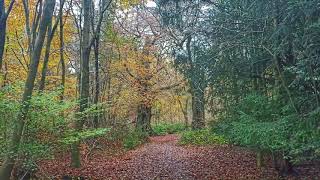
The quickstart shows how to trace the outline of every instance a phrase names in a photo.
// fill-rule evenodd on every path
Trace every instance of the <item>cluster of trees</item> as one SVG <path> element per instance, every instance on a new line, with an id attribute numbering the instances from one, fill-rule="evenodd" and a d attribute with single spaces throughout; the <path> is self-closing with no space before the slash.
<path id="1" fill-rule="evenodd" d="M 320 116 L 319 111 L 320 79 L 320 35 L 320 18 L 319 9 L 320 5 L 318 1 L 273 0 L 266 3 L 261 1 L 243 0 L 234 0 L 212 1 L 205 0 L 187 1 L 165 1 L 158 0 L 158 4 L 163 26 L 169 31 L 172 38 L 172 53 L 176 66 L 188 81 L 192 96 L 193 111 L 194 127 L 203 127 L 203 117 L 206 111 L 214 117 L 212 125 L 215 129 L 226 136 L 234 143 L 254 149 L 258 156 L 258 165 L 261 164 L 261 154 L 273 155 L 275 166 L 283 173 L 289 173 L 293 171 L 292 164 L 306 160 L 314 160 L 319 158 L 320 141 Z"/>
<path id="2" fill-rule="evenodd" d="M 86 140 L 103 135 L 110 131 L 125 126 L 152 134 L 151 123 L 152 118 L 156 121 L 166 120 L 168 113 L 177 120 L 183 120 L 186 110 L 184 100 L 190 97 L 184 93 L 185 84 L 181 75 L 175 71 L 170 61 L 162 56 L 160 49 L 160 29 L 155 20 L 152 13 L 148 12 L 144 2 L 119 0 L 120 1 L 105 0 L 97 1 L 85 0 L 79 1 L 32 0 L 14 1 L 0 0 L 0 43 L 1 63 L 0 72 L 0 134 L 0 160 L 1 164 L 0 173 L 0 179 L 9 179 L 16 164 L 21 169 L 25 168 L 29 170 L 37 168 L 36 161 L 62 149 L 70 150 L 72 159 L 71 166 L 76 167 L 81 167 L 80 145 Z M 175 108 L 169 108 L 169 103 Z"/>
<path id="3" fill-rule="evenodd" d="M 175 117 L 182 120 L 188 125 L 191 112 L 193 130 L 207 127 L 205 122 L 212 121 L 212 127 L 234 143 L 254 149 L 259 157 L 265 154 L 271 154 L 282 172 L 292 171 L 292 162 L 318 159 L 320 155 L 320 46 L 320 4 L 315 0 L 271 0 L 267 2 L 248 0 L 158 0 L 154 1 L 102 0 L 97 1 L 87 0 L 76 1 L 68 0 L 27 0 L 17 1 L 0 0 L 0 108 L 0 118 L 7 120 L 0 123 L 1 162 L 0 179 L 8 179 L 17 160 L 27 156 L 26 148 L 38 153 L 39 149 L 53 149 L 61 146 L 61 142 L 71 147 L 72 155 L 72 166 L 80 167 L 80 145 L 83 139 L 97 136 L 106 132 L 120 124 L 133 127 L 152 135 L 151 121 Z"/>

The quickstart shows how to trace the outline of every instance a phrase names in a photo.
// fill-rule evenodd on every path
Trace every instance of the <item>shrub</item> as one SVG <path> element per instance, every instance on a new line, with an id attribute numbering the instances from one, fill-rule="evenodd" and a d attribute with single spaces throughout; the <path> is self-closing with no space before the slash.
<path id="1" fill-rule="evenodd" d="M 138 130 L 134 130 L 130 132 L 125 136 L 125 137 L 123 141 L 123 145 L 126 150 L 130 150 L 133 149 L 138 146 L 142 144 L 147 141 L 148 134 L 140 131 Z"/>
<path id="2" fill-rule="evenodd" d="M 56 149 L 61 149 L 60 140 L 66 131 L 68 122 L 73 114 L 67 112 L 72 112 L 74 108 L 75 102 L 71 101 L 67 101 L 61 102 L 59 98 L 61 92 L 57 91 L 41 94 L 36 94 L 32 97 L 29 111 L 25 125 L 23 135 L 18 153 L 16 154 L 18 161 L 17 163 L 24 168 L 30 170 L 30 171 L 34 169 L 34 162 L 42 158 L 49 158 Z M 0 122 L 0 160 L 8 154 L 8 148 L 9 139 L 16 122 L 16 118 L 20 110 L 20 97 L 16 97 L 13 95 L 18 94 L 19 87 L 12 86 L 8 86 L 0 91 L 0 119 L 5 120 Z"/>
<path id="3" fill-rule="evenodd" d="M 285 159 L 289 159 L 293 162 L 298 162 L 315 159 L 319 156 L 320 143 L 319 139 L 320 133 L 319 128 L 319 119 L 320 111 L 316 109 L 303 117 L 297 114 L 289 104 L 281 104 L 279 100 L 256 94 L 254 94 L 246 97 L 230 110 L 232 111 L 219 123 L 213 124 L 213 129 L 217 132 L 225 137 L 234 144 L 250 148 L 257 151 L 268 152 L 274 154 L 280 154 Z"/>
<path id="4" fill-rule="evenodd" d="M 218 135 L 209 131 L 208 129 L 206 129 L 202 130 L 190 131 L 183 132 L 180 140 L 180 144 L 184 145 L 188 144 L 195 145 L 209 145 L 222 144 L 226 144 L 227 142 L 224 137 Z"/>
<path id="5" fill-rule="evenodd" d="M 161 124 L 157 124 L 153 125 L 153 130 L 155 135 L 160 135 L 173 134 L 177 133 L 182 132 L 187 129 L 183 123 L 159 123 Z"/>

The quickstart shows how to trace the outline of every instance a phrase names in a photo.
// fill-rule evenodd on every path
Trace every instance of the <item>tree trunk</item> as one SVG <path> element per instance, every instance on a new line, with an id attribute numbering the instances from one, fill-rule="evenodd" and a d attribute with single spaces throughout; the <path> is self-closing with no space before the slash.
<path id="1" fill-rule="evenodd" d="M 5 45 L 6 37 L 6 33 L 7 19 L 10 13 L 15 2 L 15 0 L 11 0 L 11 1 L 7 10 L 6 12 L 5 5 L 5 0 L 0 0 L 0 73 L 2 69 L 3 60 Z"/>
<path id="2" fill-rule="evenodd" d="M 47 71 L 49 59 L 51 46 L 51 41 L 52 43 L 54 31 L 52 31 L 52 27 L 51 26 L 52 22 L 51 21 L 48 27 L 48 35 L 45 48 L 45 55 L 43 64 L 41 74 L 41 78 L 39 84 L 39 91 L 42 92 L 44 90 L 45 86 L 45 82 Z"/>
<path id="3" fill-rule="evenodd" d="M 9 150 L 10 154 L 8 154 L 0 169 L 0 179 L 10 179 L 11 173 L 14 166 L 16 157 L 19 149 L 20 142 L 25 124 L 30 104 L 30 99 L 31 99 L 38 68 L 41 52 L 49 23 L 52 18 L 53 13 L 55 5 L 55 0 L 46 0 L 43 11 L 41 19 L 39 26 L 39 31 L 35 43 L 34 49 L 32 53 L 30 66 L 26 81 L 23 95 L 21 104 L 21 108 L 15 123 L 12 136 L 10 140 L 9 146 Z"/>
<path id="4" fill-rule="evenodd" d="M 60 56 L 61 72 L 61 91 L 60 100 L 63 101 L 64 97 L 65 84 L 66 74 L 66 69 L 64 57 L 64 32 L 63 25 L 64 27 L 63 20 L 63 8 L 65 0 L 61 0 L 63 1 L 60 3 L 59 22 L 60 24 L 59 28 L 60 34 L 59 32 L 60 46 Z"/>
<path id="5" fill-rule="evenodd" d="M 188 35 L 186 46 L 188 57 L 188 63 L 190 66 L 190 70 L 194 77 L 193 76 L 190 80 L 191 91 L 192 97 L 192 115 L 193 113 L 192 122 L 192 129 L 201 129 L 205 127 L 205 108 L 204 95 L 204 91 L 205 87 L 203 87 L 203 82 L 205 78 L 203 73 L 197 73 L 197 68 L 193 63 L 191 44 L 192 42 L 192 36 Z"/>
<path id="6" fill-rule="evenodd" d="M 1 13 L 0 16 L 0 73 L 2 70 L 3 58 L 5 46 L 6 34 L 6 18 L 1 17 Z"/>
<path id="7" fill-rule="evenodd" d="M 280 153 L 275 153 L 273 154 L 272 155 L 272 159 L 274 168 L 278 171 L 279 171 L 280 175 L 283 176 L 294 175 L 298 175 L 298 174 L 294 168 L 292 162 L 291 164 L 290 159 L 288 159 L 284 158 L 284 154 Z"/>
<path id="8" fill-rule="evenodd" d="M 258 168 L 261 168 L 263 165 L 263 154 L 261 150 L 258 150 L 256 153 L 256 163 Z"/>
<path id="9" fill-rule="evenodd" d="M 151 125 L 152 108 L 152 104 L 150 99 L 154 99 L 148 96 L 150 92 L 150 86 L 148 82 L 151 80 L 152 76 L 150 72 L 150 62 L 141 60 L 142 65 L 147 75 L 141 76 L 135 79 L 142 79 L 142 80 L 139 85 L 141 86 L 140 89 L 140 95 L 143 99 L 138 107 L 136 129 L 140 130 L 143 132 L 148 133 L 148 135 L 152 135 L 153 131 Z M 150 39 L 146 39 L 145 46 L 144 44 L 143 54 L 147 56 L 150 54 L 150 51 L 152 44 Z"/>
<path id="10" fill-rule="evenodd" d="M 80 89 L 80 98 L 79 103 L 80 107 L 79 112 L 81 113 L 85 111 L 88 107 L 89 99 L 89 61 L 91 48 L 90 43 L 90 11 L 91 1 L 89 0 L 82 0 L 83 14 L 83 28 L 82 32 L 81 51 L 82 49 L 81 56 L 81 62 Z M 81 166 L 80 157 L 79 142 L 78 142 L 72 145 L 72 158 L 71 163 L 72 167 L 76 167 L 77 168 Z M 82 116 L 80 119 L 75 122 L 76 127 L 75 127 L 77 131 L 81 131 L 86 118 Z"/>
<path id="11" fill-rule="evenodd" d="M 151 125 L 151 118 L 152 114 L 151 113 L 152 107 L 147 105 L 143 103 L 138 106 L 138 112 L 136 124 L 136 129 L 140 130 L 140 131 L 148 133 L 148 135 L 152 135 L 153 133 L 153 131 Z"/>
<path id="12" fill-rule="evenodd" d="M 0 86 L 3 87 L 7 86 L 8 82 L 8 73 L 9 75 L 8 68 L 8 63 L 6 62 L 4 62 L 4 71 L 3 75 L 2 84 Z"/>
<path id="13" fill-rule="evenodd" d="M 184 119 L 185 127 L 188 128 L 189 126 L 188 110 L 188 107 L 189 99 L 186 100 L 185 105 L 184 107 L 183 104 L 179 98 L 178 101 L 178 102 L 184 117 Z"/>
<path id="14" fill-rule="evenodd" d="M 48 35 L 46 43 L 45 55 L 43 64 L 42 68 L 41 77 L 39 84 L 39 90 L 40 92 L 44 90 L 45 86 L 46 74 L 47 74 L 48 64 L 50 56 L 51 44 L 52 41 L 56 30 L 59 22 L 60 22 L 60 36 L 61 36 L 61 25 L 63 31 L 62 17 L 64 2 L 66 1 L 62 0 L 61 0 L 60 4 L 59 15 L 59 19 L 57 20 L 56 21 L 53 27 L 52 26 L 52 20 L 50 23 L 48 27 Z M 61 49 L 61 43 L 60 45 L 60 56 L 61 57 L 61 52 L 61 51 L 64 52 Z M 60 62 L 64 67 L 64 62 L 61 62 L 61 60 L 62 59 L 60 58 Z M 61 37 L 60 37 L 60 41 L 61 41 Z M 63 70 L 63 67 L 62 68 Z"/>
<path id="15" fill-rule="evenodd" d="M 291 174 L 295 174 L 295 171 L 294 171 L 292 163 L 287 159 L 282 159 L 280 163 L 280 167 L 279 171 L 281 175 L 282 176 L 286 176 Z"/>
<path id="16" fill-rule="evenodd" d="M 95 41 L 94 47 L 95 65 L 95 91 L 94 104 L 97 105 L 99 101 L 100 93 L 100 85 L 99 80 L 100 82 L 99 71 L 99 36 L 98 36 Z M 97 128 L 99 125 L 99 114 L 95 114 L 94 117 L 94 126 Z M 96 107 L 96 110 L 98 110 L 98 107 Z"/>
<path id="17" fill-rule="evenodd" d="M 192 111 L 193 115 L 192 124 L 192 129 L 196 130 L 197 129 L 201 129 L 205 127 L 205 107 L 204 90 L 200 89 L 193 88 L 192 91 Z"/>
<path id="18" fill-rule="evenodd" d="M 111 73 L 110 69 L 111 63 L 109 59 L 107 62 L 107 79 L 106 84 L 107 82 L 106 86 L 107 86 L 106 90 L 107 96 L 106 94 L 107 98 L 107 105 L 106 114 L 107 112 L 106 118 L 107 118 L 105 123 L 106 125 L 110 124 L 114 124 L 112 120 L 111 111 L 112 98 L 111 93 Z"/>

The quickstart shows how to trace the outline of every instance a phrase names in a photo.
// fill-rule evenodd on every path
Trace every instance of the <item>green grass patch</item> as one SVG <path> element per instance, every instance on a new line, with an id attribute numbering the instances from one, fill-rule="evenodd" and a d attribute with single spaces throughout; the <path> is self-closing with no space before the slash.
<path id="1" fill-rule="evenodd" d="M 183 145 L 216 145 L 227 144 L 227 140 L 225 138 L 214 133 L 209 131 L 208 129 L 203 129 L 205 130 L 187 131 L 182 133 L 181 138 L 179 143 Z"/>
<path id="2" fill-rule="evenodd" d="M 152 126 L 155 135 L 160 135 L 173 134 L 182 132 L 186 130 L 186 128 L 184 124 L 182 123 L 161 123 L 157 124 L 154 124 L 153 127 Z"/>

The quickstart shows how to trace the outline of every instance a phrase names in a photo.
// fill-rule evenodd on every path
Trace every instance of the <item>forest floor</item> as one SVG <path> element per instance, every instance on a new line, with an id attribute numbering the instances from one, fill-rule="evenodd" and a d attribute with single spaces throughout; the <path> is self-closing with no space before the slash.
<path id="1" fill-rule="evenodd" d="M 134 150 L 124 153 L 118 153 L 121 155 L 105 155 L 103 151 L 93 153 L 90 157 L 90 159 L 84 160 L 82 168 L 76 169 L 70 167 L 70 158 L 64 157 L 53 160 L 41 162 L 39 165 L 42 176 L 61 178 L 64 176 L 75 177 L 82 177 L 85 179 L 128 179 L 154 180 L 160 179 L 167 180 L 171 180 L 220 179 L 279 179 L 277 171 L 269 166 L 260 169 L 256 167 L 254 153 L 241 148 L 224 145 L 196 147 L 194 146 L 182 146 L 178 145 L 179 135 L 167 135 L 163 136 L 151 137 L 149 142 Z M 296 179 L 320 179 L 319 169 L 309 167 L 306 169 L 300 169 L 302 173 L 300 177 Z M 295 179 L 291 177 L 286 179 Z"/>

